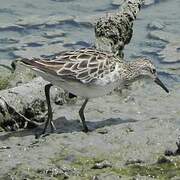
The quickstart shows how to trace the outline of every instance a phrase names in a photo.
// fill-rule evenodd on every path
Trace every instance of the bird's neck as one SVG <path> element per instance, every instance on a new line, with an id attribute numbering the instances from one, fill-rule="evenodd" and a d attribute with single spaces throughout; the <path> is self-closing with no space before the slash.
<path id="1" fill-rule="evenodd" d="M 127 82 L 127 84 L 131 83 L 139 79 L 140 78 L 140 74 L 138 70 L 134 64 L 133 62 L 122 62 L 124 63 L 120 63 L 119 66 L 119 70 L 120 78 L 125 82 Z"/>

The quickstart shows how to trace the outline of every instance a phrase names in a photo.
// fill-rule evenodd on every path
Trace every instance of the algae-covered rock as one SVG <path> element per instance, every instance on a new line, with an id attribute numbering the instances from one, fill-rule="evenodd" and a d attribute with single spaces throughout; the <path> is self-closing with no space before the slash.
<path id="1" fill-rule="evenodd" d="M 2 101 L 0 108 L 1 109 L 0 114 L 2 117 L 0 122 L 2 127 L 7 130 L 14 130 L 27 127 L 27 123 L 33 124 L 35 124 L 30 122 L 37 122 L 41 123 L 45 121 L 46 117 L 46 101 L 43 89 L 44 89 L 44 87 L 47 82 L 40 78 L 34 80 L 29 83 L 16 87 L 1 91 L 0 94 Z M 54 91 L 54 96 L 57 96 L 58 91 Z M 51 91 L 53 92 L 54 87 Z"/>
<path id="2" fill-rule="evenodd" d="M 26 83 L 30 81 L 35 77 L 36 77 L 35 75 L 30 69 L 17 65 L 17 61 L 16 60 L 11 63 L 13 64 L 7 63 L 7 64 L 2 61 L 2 65 L 0 62 L 0 90 L 1 90 L 18 86 L 20 84 Z"/>
<path id="3" fill-rule="evenodd" d="M 11 75 L 12 73 L 10 67 L 9 67 L 5 65 L 0 64 L 0 90 L 5 89 L 9 86 L 9 83 L 11 79 Z"/>
<path id="4" fill-rule="evenodd" d="M 2 78 L 4 77 L 0 78 L 0 90 L 5 89 L 8 87 L 9 83 L 9 78 L 8 77 Z"/>
<path id="5" fill-rule="evenodd" d="M 30 69 L 25 67 L 25 66 L 20 65 L 18 61 L 16 60 L 14 61 L 13 61 L 11 65 L 13 70 L 13 72 L 11 76 L 11 81 L 9 83 L 9 87 L 15 87 L 19 85 L 21 85 L 25 83 L 29 82 L 36 77 L 35 73 L 31 70 Z"/>

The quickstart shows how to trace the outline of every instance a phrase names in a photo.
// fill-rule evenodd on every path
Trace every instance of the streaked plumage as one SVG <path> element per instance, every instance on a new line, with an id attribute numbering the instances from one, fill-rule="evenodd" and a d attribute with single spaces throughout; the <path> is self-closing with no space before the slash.
<path id="1" fill-rule="evenodd" d="M 50 72 L 62 77 L 74 79 L 78 80 L 84 83 L 86 83 L 90 82 L 95 79 L 102 77 L 104 77 L 104 75 L 113 71 L 115 67 L 115 58 L 111 55 L 91 49 L 82 49 L 78 51 L 74 51 L 66 52 L 60 54 L 50 61 L 51 62 L 40 60 L 34 62 L 41 68 L 45 68 Z"/>

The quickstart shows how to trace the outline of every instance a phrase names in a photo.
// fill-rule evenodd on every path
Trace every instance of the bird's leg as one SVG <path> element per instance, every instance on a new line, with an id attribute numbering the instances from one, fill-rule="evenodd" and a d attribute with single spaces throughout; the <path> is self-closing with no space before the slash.
<path id="1" fill-rule="evenodd" d="M 51 127 L 51 131 L 54 132 L 52 131 L 56 130 L 54 123 L 52 122 L 53 116 L 51 104 L 50 100 L 50 96 L 49 93 L 50 95 L 50 90 L 51 86 L 54 86 L 50 83 L 46 85 L 45 86 L 45 92 L 46 100 L 48 108 L 48 119 L 46 120 L 44 128 L 42 134 L 45 134 L 47 128 L 50 123 Z"/>
<path id="2" fill-rule="evenodd" d="M 53 122 L 54 121 L 50 121 L 51 128 L 51 132 L 54 133 L 56 130 L 56 128 Z"/>
<path id="3" fill-rule="evenodd" d="M 89 130 L 86 124 L 84 114 L 84 110 L 88 101 L 88 99 L 85 99 L 85 100 L 81 107 L 79 111 L 79 115 L 81 119 L 83 126 L 83 130 L 84 132 L 88 132 Z"/>

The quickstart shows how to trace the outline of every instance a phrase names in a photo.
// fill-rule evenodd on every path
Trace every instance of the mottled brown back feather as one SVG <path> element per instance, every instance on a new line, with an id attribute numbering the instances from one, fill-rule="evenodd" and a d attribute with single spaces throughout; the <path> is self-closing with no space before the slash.
<path id="1" fill-rule="evenodd" d="M 94 49 L 83 49 L 76 51 L 64 52 L 57 55 L 56 57 L 49 61 L 47 60 L 38 59 L 26 60 L 22 60 L 22 62 L 31 66 L 33 67 L 31 68 L 36 68 L 49 73 L 57 76 L 61 76 L 63 78 L 69 78 L 77 80 L 82 81 L 85 83 L 87 83 L 93 80 L 93 79 L 102 78 L 105 74 L 110 72 L 110 71 L 114 70 L 116 62 L 116 58 L 112 55 L 107 54 L 103 52 L 100 52 Z"/>

